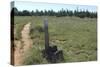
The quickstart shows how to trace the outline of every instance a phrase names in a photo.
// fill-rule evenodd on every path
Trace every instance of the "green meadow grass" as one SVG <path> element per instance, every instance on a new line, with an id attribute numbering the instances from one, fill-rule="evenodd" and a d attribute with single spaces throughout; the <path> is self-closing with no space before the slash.
<path id="1" fill-rule="evenodd" d="M 42 57 L 42 53 L 41 52 L 44 48 L 44 19 L 46 18 L 48 19 L 48 23 L 49 29 L 48 27 L 49 33 L 49 37 L 50 45 L 57 45 L 57 46 L 59 50 L 63 50 L 64 58 L 64 62 L 76 62 L 89 61 L 93 61 L 97 60 L 97 28 L 96 30 L 97 19 L 95 18 L 86 18 L 70 17 L 58 17 L 50 16 L 52 17 L 44 16 L 16 16 L 15 19 L 15 29 L 17 33 L 15 35 L 16 39 L 20 39 L 21 37 L 20 38 L 20 33 L 23 27 L 26 23 L 31 22 L 31 27 L 30 27 L 31 29 L 30 34 L 31 38 L 33 41 L 33 46 L 31 50 L 30 48 L 30 50 L 26 52 L 25 58 L 25 62 L 22 64 L 42 64 L 49 63 L 46 59 Z"/>
<path id="2" fill-rule="evenodd" d="M 33 19 L 31 17 L 23 16 L 25 17 L 21 16 L 15 16 L 14 19 L 14 30 L 15 34 L 14 35 L 14 39 L 18 40 L 21 39 L 21 31 L 23 28 L 25 24 L 26 24 L 31 20 Z"/>

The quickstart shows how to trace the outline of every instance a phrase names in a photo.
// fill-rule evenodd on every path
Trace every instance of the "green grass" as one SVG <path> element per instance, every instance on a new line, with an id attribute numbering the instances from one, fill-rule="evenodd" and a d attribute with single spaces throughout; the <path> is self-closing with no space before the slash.
<path id="1" fill-rule="evenodd" d="M 15 34 L 14 35 L 14 39 L 18 40 L 21 39 L 21 31 L 23 28 L 23 26 L 29 22 L 31 22 L 29 21 L 33 19 L 31 17 L 23 16 L 25 17 L 21 16 L 15 16 L 14 19 L 14 30 Z"/>
<path id="2" fill-rule="evenodd" d="M 38 47 L 34 46 L 34 47 L 25 53 L 27 54 L 23 57 L 26 58 L 23 60 L 26 60 L 22 63 L 25 65 L 29 65 L 32 64 L 30 65 L 35 64 L 42 64 L 40 63 L 44 64 L 42 63 L 47 63 L 46 59 L 42 57 L 42 55 L 41 51 Z"/>
<path id="3" fill-rule="evenodd" d="M 96 18 L 86 18 L 70 17 L 48 17 L 46 16 L 47 20 L 48 18 L 49 31 L 50 45 L 57 45 L 58 49 L 59 49 L 63 50 L 64 56 L 65 61 L 63 62 L 74 62 L 89 61 L 93 61 L 97 60 L 97 38 L 96 34 L 97 36 L 96 25 L 97 21 Z M 34 16 L 30 17 L 26 16 L 24 17 L 18 16 L 16 17 L 15 18 L 15 29 L 16 29 L 18 33 L 15 35 L 19 40 L 20 36 L 20 32 L 24 24 L 28 23 L 29 22 L 33 23 L 31 24 L 31 28 L 30 35 L 33 41 L 33 49 L 29 49 L 32 51 L 27 51 L 27 53 L 28 53 L 30 54 L 26 54 L 26 56 L 24 64 L 35 64 L 50 63 L 48 62 L 43 58 L 41 54 L 41 50 L 45 49 L 44 48 L 44 34 L 43 30 L 44 26 L 44 21 L 43 23 L 45 16 L 39 17 L 41 16 Z"/>

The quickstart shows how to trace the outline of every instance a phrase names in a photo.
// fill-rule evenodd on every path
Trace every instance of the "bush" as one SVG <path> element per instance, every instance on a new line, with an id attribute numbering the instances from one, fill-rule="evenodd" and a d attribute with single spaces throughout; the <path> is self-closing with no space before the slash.
<path id="1" fill-rule="evenodd" d="M 40 32 L 44 32 L 44 31 L 43 27 L 39 26 L 38 25 L 35 29 L 39 31 Z"/>

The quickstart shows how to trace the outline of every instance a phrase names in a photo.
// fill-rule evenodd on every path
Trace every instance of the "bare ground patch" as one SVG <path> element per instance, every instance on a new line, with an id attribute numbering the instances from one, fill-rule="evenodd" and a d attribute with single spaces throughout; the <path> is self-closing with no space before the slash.
<path id="1" fill-rule="evenodd" d="M 15 45 L 14 58 L 14 64 L 17 65 L 22 65 L 24 57 L 25 52 L 32 47 L 32 41 L 29 34 L 30 32 L 30 27 L 31 23 L 27 23 L 26 26 L 25 24 L 21 32 L 21 39 L 19 40 L 15 40 L 14 43 L 16 46 Z"/>

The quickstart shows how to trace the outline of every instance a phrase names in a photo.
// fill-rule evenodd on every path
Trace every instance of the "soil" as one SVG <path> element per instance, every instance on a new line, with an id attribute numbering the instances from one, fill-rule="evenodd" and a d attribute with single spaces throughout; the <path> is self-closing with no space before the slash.
<path id="1" fill-rule="evenodd" d="M 24 26 L 21 32 L 21 39 L 19 40 L 14 40 L 15 49 L 14 54 L 14 65 L 22 65 L 23 63 L 23 59 L 25 58 L 23 58 L 25 53 L 28 49 L 32 48 L 32 41 L 29 34 L 30 32 L 30 27 L 31 23 L 30 22 L 25 25 Z"/>

